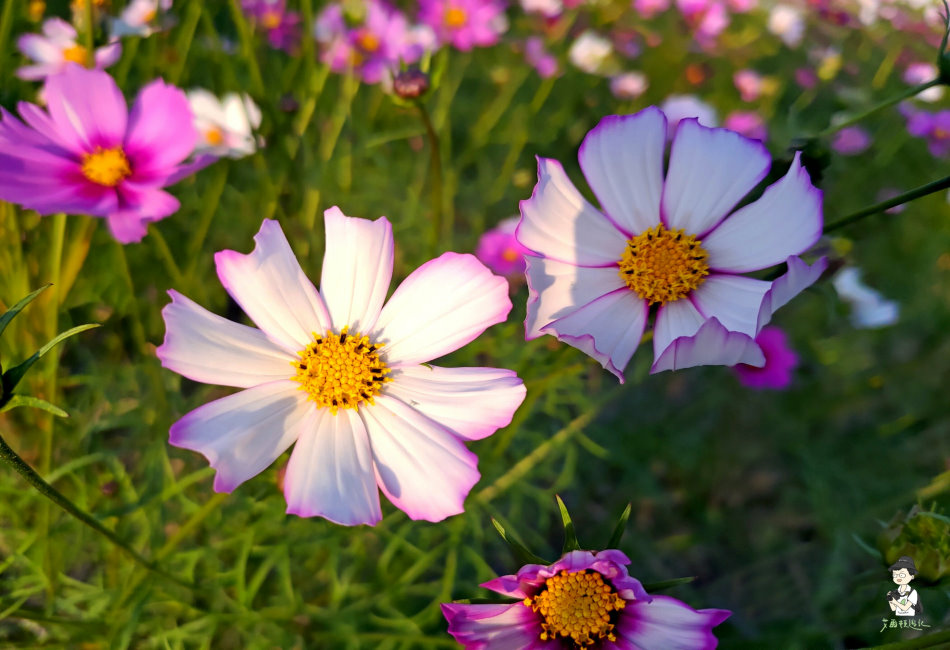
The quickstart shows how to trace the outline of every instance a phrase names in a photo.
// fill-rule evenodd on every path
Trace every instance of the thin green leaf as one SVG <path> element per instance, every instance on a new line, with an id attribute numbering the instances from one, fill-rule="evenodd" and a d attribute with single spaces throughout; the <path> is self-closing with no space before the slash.
<path id="1" fill-rule="evenodd" d="M 576 536 L 576 530 L 565 504 L 559 495 L 554 495 L 559 508 L 565 533 L 565 537 L 562 551 L 562 555 L 575 550 L 581 549 Z"/>
<path id="2" fill-rule="evenodd" d="M 856 534 L 852 534 L 853 539 L 859 547 L 880 562 L 884 561 L 882 554 L 876 549 L 869 545 Z"/>
<path id="3" fill-rule="evenodd" d="M 74 327 L 59 334 L 46 344 L 38 351 L 26 360 L 18 365 L 8 369 L 2 376 L 3 394 L 10 394 L 25 374 L 33 365 L 56 345 L 66 339 L 81 332 L 101 326 L 98 324 L 86 324 Z"/>
<path id="4" fill-rule="evenodd" d="M 0 409 L 0 413 L 19 407 L 30 407 L 40 409 L 51 413 L 60 417 L 69 417 L 68 413 L 56 406 L 42 399 L 36 397 L 23 395 L 12 395 L 10 399 L 4 403 Z"/>
<path id="5" fill-rule="evenodd" d="M 502 538 L 508 545 L 518 563 L 525 564 L 538 564 L 547 565 L 551 563 L 533 554 L 524 546 L 512 538 L 508 536 L 503 526 L 496 520 L 492 517 L 491 521 L 497 531 Z"/>
<path id="6" fill-rule="evenodd" d="M 690 577 L 685 577 L 651 583 L 642 585 L 647 592 L 663 591 L 682 584 L 687 584 L 695 580 L 695 575 Z"/>
<path id="7" fill-rule="evenodd" d="M 49 287 L 52 283 L 47 283 L 18 302 L 0 317 L 0 335 L 2 335 L 6 327 L 16 316 L 20 312 L 42 292 Z"/>
<path id="8" fill-rule="evenodd" d="M 946 524 L 950 524 L 950 517 L 938 513 L 926 511 L 917 512 L 917 516 L 924 516 L 936 519 Z"/>
<path id="9" fill-rule="evenodd" d="M 632 503 L 628 503 L 622 514 L 619 518 L 605 549 L 616 549 L 618 548 L 626 526 L 632 510 Z"/>

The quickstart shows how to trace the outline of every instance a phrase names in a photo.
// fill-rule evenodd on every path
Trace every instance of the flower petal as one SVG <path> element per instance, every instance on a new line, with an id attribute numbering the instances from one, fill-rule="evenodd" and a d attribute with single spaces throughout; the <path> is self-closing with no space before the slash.
<path id="1" fill-rule="evenodd" d="M 617 645 L 622 648 L 634 648 L 638 650 L 713 650 L 717 645 L 717 640 L 712 633 L 712 628 L 719 624 L 731 615 L 731 611 L 718 609 L 695 610 L 679 600 L 664 595 L 655 595 L 649 602 L 641 601 L 628 602 L 626 606 L 621 612 L 617 627 L 617 634 L 632 645 Z"/>
<path id="2" fill-rule="evenodd" d="M 757 367 L 763 366 L 765 362 L 764 354 L 751 337 L 745 334 L 728 330 L 715 318 L 704 321 L 693 306 L 692 310 L 697 316 L 678 310 L 671 310 L 670 307 L 684 301 L 678 301 L 660 309 L 655 330 L 655 361 L 651 369 L 651 374 L 666 370 L 675 370 L 702 365 L 723 365 L 730 366 L 743 363 Z M 693 335 L 681 334 L 670 339 L 671 332 L 686 331 L 696 325 L 696 318 L 700 324 Z M 661 348 L 661 339 L 671 341 Z"/>
<path id="3" fill-rule="evenodd" d="M 90 152 L 99 147 L 106 149 L 118 146 L 122 143 L 128 121 L 128 109 L 123 95 L 109 74 L 98 70 L 90 70 L 76 64 L 67 64 L 62 73 L 48 78 L 44 90 L 50 115 L 62 140 L 68 143 L 71 150 Z"/>
<path id="4" fill-rule="evenodd" d="M 346 217 L 339 208 L 334 207 L 325 211 L 326 245 L 320 289 L 336 331 L 347 325 L 355 332 L 368 332 L 373 328 L 385 300 L 391 280 L 393 265 L 394 246 L 391 223 L 384 217 L 375 221 Z"/>
<path id="5" fill-rule="evenodd" d="M 382 517 L 369 440 L 363 422 L 353 409 L 340 409 L 335 416 L 327 409 L 315 409 L 313 416 L 301 433 L 291 455 L 284 481 L 284 488 L 288 513 L 306 517 L 321 516 L 341 525 L 376 524 Z"/>
<path id="6" fill-rule="evenodd" d="M 798 257 L 792 256 L 787 259 L 787 272 L 772 282 L 771 287 L 763 298 L 762 305 L 758 318 L 757 331 L 761 330 L 771 319 L 773 313 L 786 304 L 793 298 L 819 279 L 829 264 L 824 256 L 809 266 Z"/>
<path id="7" fill-rule="evenodd" d="M 166 327 L 164 343 L 155 351 L 163 366 L 194 381 L 211 384 L 245 388 L 294 376 L 292 365 L 296 357 L 279 348 L 259 330 L 233 322 L 211 313 L 178 292 L 170 289 L 171 302 L 163 308 L 162 314 Z"/>
<path id="8" fill-rule="evenodd" d="M 744 272 L 761 269 L 780 263 L 791 255 L 798 255 L 814 245 L 823 233 L 822 192 L 812 185 L 807 172 L 800 164 L 800 152 L 798 152 L 787 174 L 768 188 L 760 199 L 738 210 L 703 238 L 702 245 L 709 255 L 709 264 L 712 269 L 734 272 Z"/>
<path id="9" fill-rule="evenodd" d="M 744 333 L 754 338 L 758 331 L 758 322 L 763 299 L 773 284 L 769 282 L 741 276 L 721 274 L 712 274 L 690 295 L 691 301 L 705 319 L 716 317 L 728 330 Z"/>
<path id="10" fill-rule="evenodd" d="M 526 341 L 548 333 L 545 329 L 551 322 L 600 297 L 625 286 L 616 266 L 594 268 L 577 266 L 551 259 L 525 255 L 527 264 L 526 273 L 529 290 L 525 328 Z"/>
<path id="11" fill-rule="evenodd" d="M 475 440 L 484 438 L 510 423 L 514 413 L 523 401 L 526 393 L 525 386 L 513 371 L 493 368 L 445 368 L 434 366 L 409 366 L 395 370 L 391 376 L 394 382 L 386 385 L 386 393 L 396 397 L 466 440 Z"/>
<path id="12" fill-rule="evenodd" d="M 648 312 L 647 303 L 626 286 L 600 297 L 548 325 L 544 330 L 556 332 L 557 338 L 588 354 L 624 383 L 623 369 L 632 357 L 641 340 L 646 323 Z"/>
<path id="13" fill-rule="evenodd" d="M 528 650 L 536 648 L 544 648 L 550 644 L 539 644 L 542 630 L 539 615 L 519 601 L 511 604 L 488 605 L 482 604 L 473 605 L 445 603 L 441 605 L 443 614 L 448 622 L 448 632 L 468 650 Z M 552 641 L 550 645 L 554 648 L 560 647 L 559 641 Z"/>
<path id="14" fill-rule="evenodd" d="M 666 117 L 658 108 L 650 107 L 633 115 L 604 117 L 584 139 L 579 150 L 579 161 L 587 181 L 597 197 L 607 217 L 628 237 L 655 226 L 660 220 L 660 203 L 663 187 L 663 167 L 667 125 Z"/>
<path id="15" fill-rule="evenodd" d="M 388 365 L 416 365 L 447 354 L 465 345 L 479 336 L 487 327 L 504 321 L 512 306 L 508 293 L 508 283 L 504 278 L 493 274 L 472 255 L 448 252 L 420 266 L 401 283 L 381 312 L 370 337 L 373 341 L 386 343 L 382 353 Z"/>
<path id="16" fill-rule="evenodd" d="M 298 389 L 300 385 L 288 379 L 256 386 L 206 404 L 186 414 L 171 427 L 169 441 L 171 445 L 201 452 L 217 471 L 213 488 L 218 492 L 230 492 L 243 482 L 263 471 L 297 439 L 314 407 L 306 401 L 307 395 Z"/>
<path id="17" fill-rule="evenodd" d="M 557 160 L 538 158 L 538 182 L 530 199 L 520 202 L 522 218 L 517 230 L 517 238 L 523 245 L 542 256 L 581 266 L 608 266 L 616 264 L 621 257 L 625 247 L 627 238 L 608 219 L 585 200 L 572 183 Z"/>
<path id="18" fill-rule="evenodd" d="M 197 138 L 197 133 L 193 125 L 193 118 L 184 92 L 160 79 L 156 79 L 141 90 L 133 106 L 124 145 L 133 169 L 134 178 L 142 177 L 167 176 L 175 170 L 175 166 L 193 152 Z"/>
<path id="19" fill-rule="evenodd" d="M 249 254 L 241 254 L 235 251 L 227 250 L 216 253 L 215 258 L 218 276 L 227 291 L 265 334 L 285 349 L 297 353 L 313 340 L 312 332 L 324 333 L 330 326 L 330 320 L 322 298 L 301 269 L 278 222 L 266 219 L 255 237 L 255 249 Z"/>
<path id="20" fill-rule="evenodd" d="M 113 42 L 97 49 L 94 56 L 96 66 L 101 69 L 109 67 L 118 61 L 121 56 L 122 50 L 122 46 L 120 42 Z"/>
<path id="21" fill-rule="evenodd" d="M 414 520 L 440 521 L 464 510 L 464 500 L 474 484 L 478 481 L 477 458 L 464 444 L 449 431 L 397 399 L 383 395 L 377 395 L 374 405 L 359 409 L 371 441 L 378 485 L 390 501 Z"/>
<path id="22" fill-rule="evenodd" d="M 764 178 L 770 169 L 771 157 L 761 141 L 751 140 L 727 129 L 703 127 L 693 117 L 680 122 L 673 140 L 662 200 L 663 221 L 670 229 L 683 229 L 689 234 L 702 237 L 716 226 L 736 204 Z"/>

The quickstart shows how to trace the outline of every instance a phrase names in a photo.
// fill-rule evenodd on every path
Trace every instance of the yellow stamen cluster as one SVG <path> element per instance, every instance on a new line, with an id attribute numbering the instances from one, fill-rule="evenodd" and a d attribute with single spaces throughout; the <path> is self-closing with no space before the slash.
<path id="1" fill-rule="evenodd" d="M 368 30 L 362 30 L 356 40 L 359 48 L 368 53 L 373 53 L 380 49 L 381 43 L 378 37 Z"/>
<path id="2" fill-rule="evenodd" d="M 546 580 L 543 591 L 532 597 L 527 598 L 522 602 L 543 618 L 540 640 L 546 641 L 571 639 L 576 647 L 588 647 L 601 640 L 616 641 L 617 637 L 613 632 L 615 625 L 611 621 L 611 614 L 624 608 L 627 602 L 617 594 L 611 585 L 605 583 L 601 574 L 594 571 L 580 571 L 571 573 L 564 570 Z"/>
<path id="3" fill-rule="evenodd" d="M 447 27 L 452 28 L 460 28 L 466 24 L 468 17 L 465 11 L 461 8 L 453 7 L 445 11 L 444 16 L 444 22 Z"/>
<path id="4" fill-rule="evenodd" d="M 74 62 L 84 66 L 88 65 L 88 50 L 83 46 L 75 43 L 74 45 L 63 50 L 62 54 L 64 61 Z"/>
<path id="5" fill-rule="evenodd" d="M 383 344 L 371 344 L 369 338 L 359 333 L 351 336 L 345 326 L 338 335 L 328 330 L 324 336 L 313 333 L 314 341 L 298 353 L 300 360 L 292 362 L 297 372 L 292 379 L 302 384 L 300 389 L 306 391 L 318 407 L 329 408 L 334 416 L 340 408 L 357 409 L 361 403 L 374 404 L 373 398 L 380 393 L 383 385 L 392 380 L 385 376 L 391 371 L 380 358 L 378 351 Z"/>
<path id="6" fill-rule="evenodd" d="M 270 30 L 278 28 L 282 21 L 282 14 L 278 11 L 269 10 L 264 12 L 261 17 L 261 23 L 264 28 Z"/>
<path id="7" fill-rule="evenodd" d="M 621 259 L 618 263 L 620 276 L 629 288 L 651 304 L 657 303 L 664 304 L 681 299 L 702 284 L 709 272 L 708 253 L 700 246 L 701 242 L 691 235 L 686 235 L 682 229 L 667 230 L 662 223 L 630 239 Z"/>
<path id="8" fill-rule="evenodd" d="M 81 170 L 83 175 L 89 180 L 100 185 L 112 187 L 117 185 L 131 174 L 131 168 L 128 159 L 121 147 L 106 149 L 98 147 L 93 153 L 86 154 L 82 157 Z"/>
<path id="9" fill-rule="evenodd" d="M 222 144 L 224 140 L 223 131 L 217 127 L 212 127 L 206 131 L 205 130 L 204 136 L 207 143 L 211 146 L 218 146 Z"/>

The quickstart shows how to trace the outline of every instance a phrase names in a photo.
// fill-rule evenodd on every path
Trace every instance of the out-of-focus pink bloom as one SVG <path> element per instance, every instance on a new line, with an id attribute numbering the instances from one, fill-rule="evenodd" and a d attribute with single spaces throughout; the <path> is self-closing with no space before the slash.
<path id="1" fill-rule="evenodd" d="M 156 79 L 141 90 L 130 113 L 120 90 L 108 73 L 71 64 L 61 74 L 48 77 L 44 90 L 49 112 L 30 103 L 20 103 L 19 112 L 25 124 L 0 108 L 0 199 L 13 202 L 43 214 L 62 212 L 106 217 L 113 236 L 122 243 L 139 242 L 146 233 L 147 223 L 165 218 L 177 210 L 180 202 L 162 189 L 180 178 L 183 160 L 192 153 L 197 138 L 185 92 Z"/>
<path id="2" fill-rule="evenodd" d="M 737 132 L 752 139 L 756 139 L 764 142 L 767 138 L 767 128 L 763 120 L 759 114 L 753 111 L 734 111 L 725 118 L 724 127 Z"/>
<path id="3" fill-rule="evenodd" d="M 950 110 L 942 110 L 935 113 L 919 110 L 908 104 L 901 104 L 901 111 L 907 119 L 907 130 L 913 136 L 926 139 L 930 153 L 935 157 L 942 158 L 950 155 Z"/>
<path id="4" fill-rule="evenodd" d="M 694 95 L 669 95 L 660 108 L 666 117 L 668 130 L 668 139 L 672 139 L 677 127 L 681 120 L 688 118 L 697 118 L 699 124 L 709 127 L 715 127 L 719 125 L 717 112 L 712 106 L 704 102 Z"/>
<path id="5" fill-rule="evenodd" d="M 504 4 L 498 0 L 420 0 L 419 20 L 432 28 L 440 44 L 447 44 L 466 52 L 474 47 L 487 47 L 495 44 L 508 27 Z"/>
<path id="6" fill-rule="evenodd" d="M 850 126 L 839 130 L 835 135 L 831 144 L 832 148 L 838 153 L 844 155 L 856 155 L 866 150 L 871 145 L 871 138 L 865 129 L 857 126 Z"/>
<path id="7" fill-rule="evenodd" d="M 762 92 L 763 78 L 758 72 L 748 69 L 744 69 L 736 72 L 733 76 L 733 82 L 740 94 L 741 99 L 745 102 L 752 102 L 759 98 Z"/>
<path id="8" fill-rule="evenodd" d="M 772 9 L 768 21 L 768 30 L 778 36 L 790 47 L 796 47 L 803 38 L 805 26 L 804 18 L 800 9 L 791 5 L 777 4 Z"/>
<path id="9" fill-rule="evenodd" d="M 525 42 L 525 59 L 538 73 L 543 78 L 548 78 L 554 76 L 558 71 L 558 66 L 557 59 L 546 50 L 543 38 L 536 36 L 531 36 Z"/>
<path id="10" fill-rule="evenodd" d="M 604 65 L 614 50 L 611 41 L 591 30 L 586 30 L 573 42 L 568 52 L 568 57 L 571 63 L 579 69 L 590 74 L 597 74 L 601 72 Z"/>
<path id="11" fill-rule="evenodd" d="M 121 44 L 115 42 L 96 49 L 91 57 L 86 48 L 77 42 L 77 33 L 73 26 L 59 18 L 50 18 L 43 23 L 42 34 L 27 34 L 20 37 L 17 42 L 17 46 L 24 55 L 32 59 L 35 63 L 18 69 L 15 74 L 22 79 L 31 80 L 40 80 L 63 71 L 71 62 L 86 66 L 94 65 L 96 69 L 104 69 L 115 63 L 121 55 Z"/>
<path id="12" fill-rule="evenodd" d="M 919 62 L 910 64 L 906 69 L 902 77 L 905 82 L 912 85 L 916 85 L 932 81 L 938 76 L 938 71 L 935 65 L 930 63 Z M 930 102 L 938 101 L 943 97 L 944 88 L 941 84 L 927 89 L 917 94 L 915 98 L 923 101 Z"/>
<path id="13" fill-rule="evenodd" d="M 758 0 L 727 0 L 727 3 L 730 10 L 736 13 L 747 13 L 758 6 Z"/>
<path id="14" fill-rule="evenodd" d="M 737 364 L 733 369 L 741 383 L 746 387 L 759 390 L 764 389 L 783 390 L 791 384 L 793 370 L 798 366 L 798 357 L 788 343 L 786 334 L 778 327 L 770 326 L 762 329 L 754 341 L 762 348 L 765 358 L 765 366 L 758 368 L 744 364 Z"/>
<path id="15" fill-rule="evenodd" d="M 146 37 L 154 33 L 167 29 L 174 22 L 165 20 L 161 13 L 170 11 L 172 4 L 172 0 L 132 0 L 111 24 L 111 34 L 113 38 L 132 36 Z"/>
<path id="16" fill-rule="evenodd" d="M 812 89 L 817 85 L 818 81 L 817 74 L 811 68 L 797 68 L 794 73 L 795 82 L 804 89 Z"/>
<path id="17" fill-rule="evenodd" d="M 299 13 L 287 9 L 285 0 L 241 0 L 242 8 L 253 24 L 264 30 L 271 46 L 289 53 L 295 53 L 299 47 L 301 17 Z"/>
<path id="18" fill-rule="evenodd" d="M 527 13 L 537 13 L 549 18 L 556 18 L 562 13 L 564 8 L 562 0 L 521 0 L 522 9 Z"/>
<path id="19" fill-rule="evenodd" d="M 610 88 L 612 93 L 616 98 L 626 100 L 635 99 L 644 93 L 648 86 L 648 81 L 646 77 L 643 73 L 635 71 L 621 73 L 611 78 L 610 83 Z"/>
<path id="20" fill-rule="evenodd" d="M 476 257 L 490 269 L 494 272 L 512 279 L 523 279 L 525 267 L 524 255 L 531 252 L 517 241 L 514 233 L 521 218 L 516 216 L 502 221 L 494 228 L 485 232 L 481 237 L 475 252 Z"/>
<path id="21" fill-rule="evenodd" d="M 708 45 L 728 27 L 730 21 L 728 13 L 725 6 L 720 2 L 711 3 L 703 14 L 695 29 L 695 35 L 698 41 L 702 44 Z"/>
<path id="22" fill-rule="evenodd" d="M 671 0 L 633 0 L 632 5 L 636 12 L 646 18 L 650 18 L 669 9 L 671 5 Z"/>

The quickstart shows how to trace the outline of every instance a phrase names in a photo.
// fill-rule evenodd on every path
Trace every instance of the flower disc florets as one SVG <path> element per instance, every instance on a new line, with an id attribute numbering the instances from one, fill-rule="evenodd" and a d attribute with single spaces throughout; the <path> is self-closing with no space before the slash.
<path id="1" fill-rule="evenodd" d="M 676 301 L 686 296 L 704 282 L 705 276 L 709 275 L 708 255 L 695 236 L 685 234 L 683 229 L 667 230 L 663 224 L 659 224 L 630 239 L 621 259 L 618 263 L 620 276 L 628 287 L 651 304 L 657 303 L 664 304 Z"/>
<path id="2" fill-rule="evenodd" d="M 114 187 L 132 174 L 128 158 L 121 147 L 106 149 L 97 146 L 95 151 L 83 156 L 81 168 L 82 173 L 88 180 L 103 186 Z"/>
<path id="3" fill-rule="evenodd" d="M 533 597 L 524 598 L 524 604 L 543 617 L 541 640 L 571 639 L 577 647 L 593 646 L 599 640 L 617 641 L 611 614 L 624 608 L 627 603 L 610 584 L 605 583 L 601 574 L 591 570 L 572 572 L 564 570 L 546 580 L 543 590 Z"/>

